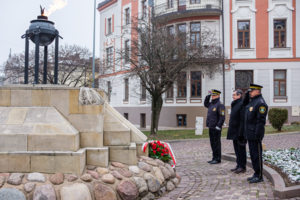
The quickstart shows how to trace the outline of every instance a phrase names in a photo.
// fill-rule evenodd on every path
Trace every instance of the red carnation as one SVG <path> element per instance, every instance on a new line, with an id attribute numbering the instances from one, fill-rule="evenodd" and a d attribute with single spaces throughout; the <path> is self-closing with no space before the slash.
<path id="1" fill-rule="evenodd" d="M 156 149 L 156 144 L 154 144 L 153 146 L 152 144 L 152 149 Z"/>
<path id="2" fill-rule="evenodd" d="M 153 150 L 153 153 L 156 154 L 156 152 L 157 151 Z"/>
<path id="3" fill-rule="evenodd" d="M 158 143 L 156 144 L 161 145 L 161 142 L 159 141 L 156 142 Z"/>
<path id="4" fill-rule="evenodd" d="M 161 153 L 162 158 L 164 155 L 164 153 Z"/>
<path id="5" fill-rule="evenodd" d="M 157 148 L 157 151 L 160 151 L 160 148 Z"/>

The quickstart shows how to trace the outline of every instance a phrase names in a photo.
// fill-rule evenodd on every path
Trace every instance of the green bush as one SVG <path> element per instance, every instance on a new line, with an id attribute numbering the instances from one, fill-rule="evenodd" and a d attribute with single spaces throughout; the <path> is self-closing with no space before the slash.
<path id="1" fill-rule="evenodd" d="M 290 124 L 292 125 L 300 125 L 300 122 L 295 121 Z"/>
<path id="2" fill-rule="evenodd" d="M 268 118 L 273 128 L 279 130 L 277 131 L 281 131 L 281 129 L 285 122 L 288 118 L 288 111 L 287 109 L 277 108 L 273 108 L 269 110 L 268 116 L 269 116 Z"/>

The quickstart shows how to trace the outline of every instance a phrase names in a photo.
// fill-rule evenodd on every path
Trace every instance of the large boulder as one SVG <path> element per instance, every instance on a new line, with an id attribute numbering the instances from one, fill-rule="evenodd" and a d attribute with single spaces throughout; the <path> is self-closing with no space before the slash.
<path id="1" fill-rule="evenodd" d="M 155 198 L 154 194 L 150 193 L 147 194 L 147 195 L 140 199 L 143 200 L 154 200 Z"/>
<path id="2" fill-rule="evenodd" d="M 106 174 L 104 175 L 103 175 L 101 179 L 104 183 L 113 184 L 115 183 L 115 179 L 113 175 L 111 174 Z"/>
<path id="3" fill-rule="evenodd" d="M 7 181 L 7 183 L 11 184 L 12 185 L 20 185 L 22 182 L 22 178 L 23 180 L 24 174 L 22 173 L 12 173 Z"/>
<path id="4" fill-rule="evenodd" d="M 155 193 L 153 192 L 158 192 L 161 186 L 160 182 L 158 181 L 156 177 L 155 177 L 151 174 L 150 173 L 146 173 L 145 175 L 144 173 L 144 179 L 146 180 L 148 187 L 149 191 Z"/>
<path id="5" fill-rule="evenodd" d="M 158 159 L 153 160 L 160 166 L 164 166 L 165 164 L 162 160 Z"/>
<path id="6" fill-rule="evenodd" d="M 99 167 L 96 169 L 97 173 L 99 173 L 102 177 L 104 174 L 108 174 L 109 173 L 108 169 L 100 167 Z"/>
<path id="7" fill-rule="evenodd" d="M 98 173 L 93 171 L 87 170 L 87 173 L 90 174 L 93 178 L 98 180 L 99 178 L 99 174 Z"/>
<path id="8" fill-rule="evenodd" d="M 79 177 L 75 174 L 71 174 L 66 176 L 66 180 L 70 182 L 76 181 L 78 178 Z"/>
<path id="9" fill-rule="evenodd" d="M 147 163 L 143 162 L 138 162 L 138 167 L 143 170 L 149 172 L 151 171 L 151 168 Z"/>
<path id="10" fill-rule="evenodd" d="M 126 166 L 124 164 L 117 162 L 111 162 L 111 165 L 115 167 L 121 168 L 125 168 Z"/>
<path id="11" fill-rule="evenodd" d="M 135 200 L 139 195 L 139 193 L 137 187 L 131 182 L 127 180 L 123 180 L 116 188 L 118 193 L 123 200 Z"/>
<path id="12" fill-rule="evenodd" d="M 179 185 L 179 181 L 178 178 L 175 178 L 171 179 L 171 180 L 175 186 L 178 186 Z"/>
<path id="13" fill-rule="evenodd" d="M 117 179 L 122 180 L 123 178 L 121 174 L 117 171 L 112 171 L 111 174 Z"/>
<path id="14" fill-rule="evenodd" d="M 76 183 L 74 184 L 73 184 L 61 187 L 59 191 L 60 192 L 61 200 L 92 200 L 92 197 L 89 189 L 88 186 L 82 183 Z"/>
<path id="15" fill-rule="evenodd" d="M 123 176 L 128 178 L 132 177 L 133 173 L 125 169 L 121 168 L 117 169 L 117 171 Z"/>
<path id="16" fill-rule="evenodd" d="M 166 187 L 167 191 L 171 191 L 175 189 L 175 185 L 170 181 L 168 181 Z"/>
<path id="17" fill-rule="evenodd" d="M 147 184 L 144 179 L 143 179 L 139 177 L 135 177 L 133 178 L 138 188 L 139 194 L 141 196 L 143 196 L 148 193 L 148 189 Z"/>
<path id="18" fill-rule="evenodd" d="M 33 194 L 33 200 L 56 200 L 56 196 L 53 186 L 50 184 L 45 184 L 47 185 L 38 186 L 35 190 Z"/>
<path id="19" fill-rule="evenodd" d="M 52 182 L 54 185 L 58 185 L 63 183 L 64 181 L 64 174 L 62 173 L 57 173 L 53 175 L 50 177 L 51 184 Z"/>
<path id="20" fill-rule="evenodd" d="M 131 166 L 129 167 L 129 171 L 130 171 L 134 174 L 139 174 L 140 172 L 139 168 L 136 166 Z"/>
<path id="21" fill-rule="evenodd" d="M 162 172 L 165 179 L 166 180 L 170 178 L 171 178 L 171 172 L 166 168 L 162 166 L 160 166 L 160 168 Z"/>
<path id="22" fill-rule="evenodd" d="M 36 184 L 37 183 L 29 182 L 25 184 L 24 185 L 24 191 L 28 193 L 29 193 L 35 188 Z"/>
<path id="23" fill-rule="evenodd" d="M 171 166 L 170 164 L 166 163 L 165 166 L 171 173 L 171 177 L 174 178 L 176 177 L 175 171 L 174 170 Z"/>
<path id="24" fill-rule="evenodd" d="M 91 182 L 93 179 L 91 175 L 89 174 L 85 174 L 81 176 L 81 180 L 82 180 L 86 182 Z"/>
<path id="25" fill-rule="evenodd" d="M 0 190 L 0 200 L 26 200 L 26 198 L 24 194 L 19 190 L 15 188 L 4 188 Z"/>
<path id="26" fill-rule="evenodd" d="M 164 184 L 165 180 L 162 172 L 160 168 L 158 167 L 153 167 L 153 170 L 155 174 L 156 179 L 157 178 L 161 185 Z"/>
<path id="27" fill-rule="evenodd" d="M 46 178 L 45 175 L 40 173 L 34 172 L 35 173 L 31 173 L 27 174 L 27 177 L 26 177 L 28 181 L 33 182 L 42 182 L 42 183 L 46 182 Z"/>
<path id="28" fill-rule="evenodd" d="M 117 196 L 114 190 L 111 188 L 107 186 L 103 185 L 99 182 L 94 182 L 94 188 L 95 200 L 117 200 Z"/>

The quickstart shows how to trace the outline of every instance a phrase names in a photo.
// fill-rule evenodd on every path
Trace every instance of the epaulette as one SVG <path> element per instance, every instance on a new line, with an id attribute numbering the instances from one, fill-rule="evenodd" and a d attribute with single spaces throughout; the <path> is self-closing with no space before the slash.
<path id="1" fill-rule="evenodd" d="M 260 99 L 261 103 L 265 103 L 263 99 Z"/>

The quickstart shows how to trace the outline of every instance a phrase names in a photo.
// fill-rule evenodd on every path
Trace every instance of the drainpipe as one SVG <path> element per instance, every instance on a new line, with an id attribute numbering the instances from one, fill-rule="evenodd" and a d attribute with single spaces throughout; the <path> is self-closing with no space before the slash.
<path id="1" fill-rule="evenodd" d="M 223 62 L 222 66 L 223 74 L 223 101 L 225 107 L 225 70 L 224 55 L 225 51 L 224 50 L 225 45 L 224 44 L 224 0 L 222 0 L 222 37 L 223 53 Z"/>

